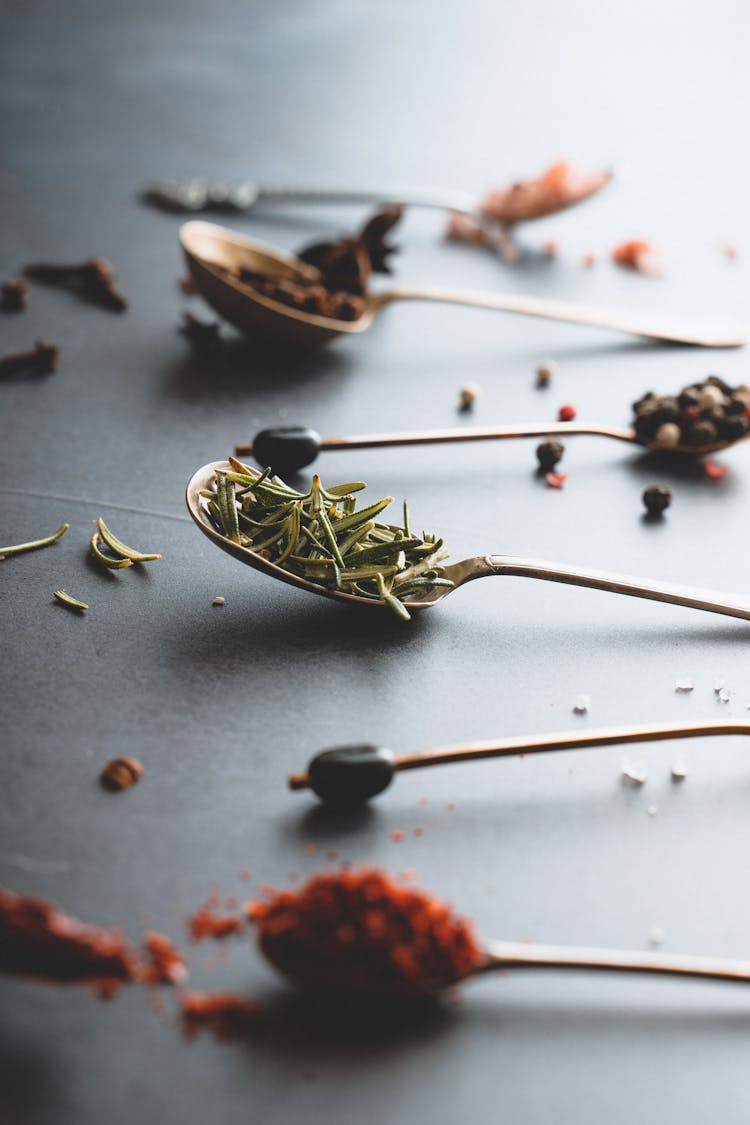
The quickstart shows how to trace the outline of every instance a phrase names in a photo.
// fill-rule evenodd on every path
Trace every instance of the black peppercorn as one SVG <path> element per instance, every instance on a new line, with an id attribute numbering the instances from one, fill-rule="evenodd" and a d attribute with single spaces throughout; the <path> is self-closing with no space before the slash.
<path id="1" fill-rule="evenodd" d="M 689 427 L 683 435 L 683 440 L 686 444 L 698 447 L 714 443 L 717 439 L 717 432 L 716 427 L 711 421 L 705 420 L 700 420 Z"/>
<path id="2" fill-rule="evenodd" d="M 546 472 L 551 471 L 559 462 L 562 458 L 564 451 L 564 446 L 560 442 L 552 440 L 547 440 L 542 442 L 537 446 L 536 453 L 540 468 Z"/>
<path id="3" fill-rule="evenodd" d="M 652 516 L 659 515 L 670 506 L 672 495 L 671 491 L 668 487 L 660 485 L 654 485 L 646 488 L 642 494 L 642 499 L 648 514 Z"/>

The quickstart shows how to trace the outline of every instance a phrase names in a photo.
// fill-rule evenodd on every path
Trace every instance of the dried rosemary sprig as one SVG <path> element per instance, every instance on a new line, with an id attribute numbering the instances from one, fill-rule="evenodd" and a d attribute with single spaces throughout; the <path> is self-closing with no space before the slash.
<path id="1" fill-rule="evenodd" d="M 134 564 L 161 559 L 161 555 L 156 553 L 146 554 L 128 546 L 115 535 L 99 517 L 96 522 L 97 529 L 91 537 L 90 542 L 91 553 L 100 564 L 109 569 L 119 569 L 126 568 Z M 101 548 L 106 547 L 111 554 Z"/>
<path id="2" fill-rule="evenodd" d="M 442 540 L 429 533 L 415 534 L 410 527 L 407 507 L 404 503 L 404 527 L 393 527 L 375 519 L 393 501 L 391 496 L 357 510 L 354 494 L 367 486 L 359 481 L 324 488 L 317 473 L 313 478 L 310 491 L 303 494 L 292 489 L 267 469 L 262 473 L 230 457 L 230 470 L 216 472 L 215 489 L 203 491 L 209 517 L 221 534 L 287 570 L 321 586 L 384 603 L 405 620 L 411 618 L 403 600 L 429 587 L 454 585 L 442 575 L 440 563 L 449 553 L 442 549 Z"/>
<path id="3" fill-rule="evenodd" d="M 0 547 L 0 559 L 51 545 L 59 539 L 66 533 L 69 528 L 69 524 L 63 523 L 53 534 L 48 537 L 24 543 L 6 547 Z"/>
<path id="4" fill-rule="evenodd" d="M 55 590 L 53 593 L 54 597 L 62 604 L 72 609 L 83 611 L 89 608 L 88 604 L 76 598 L 62 590 Z"/>

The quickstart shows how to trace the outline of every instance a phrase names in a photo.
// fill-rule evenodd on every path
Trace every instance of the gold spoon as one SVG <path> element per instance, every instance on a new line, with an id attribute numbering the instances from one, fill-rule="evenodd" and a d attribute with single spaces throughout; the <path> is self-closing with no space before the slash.
<path id="1" fill-rule="evenodd" d="M 326 804 L 337 807 L 352 807 L 362 804 L 386 789 L 399 771 L 492 758 L 503 758 L 594 747 L 724 735 L 750 735 L 750 724 L 730 721 L 679 725 L 665 725 L 613 728 L 486 741 L 436 748 L 399 755 L 383 747 L 366 744 L 343 745 L 321 752 L 312 758 L 305 772 L 293 774 L 288 779 L 289 789 L 296 791 L 310 789 Z"/>
<path id="2" fill-rule="evenodd" d="M 290 254 L 223 227 L 202 221 L 190 221 L 180 228 L 180 240 L 195 287 L 213 309 L 242 332 L 260 332 L 300 346 L 319 346 L 341 335 L 353 335 L 365 330 L 382 307 L 395 300 L 414 299 L 477 307 L 617 330 L 659 341 L 711 347 L 735 347 L 746 343 L 746 331 L 740 324 L 664 316 L 653 317 L 628 310 L 605 309 L 539 297 L 437 289 L 393 289 L 365 296 L 363 315 L 349 322 L 302 311 L 266 296 L 239 278 L 240 269 L 290 279 L 318 279 L 317 271 Z"/>
<path id="3" fill-rule="evenodd" d="M 271 902 L 258 904 L 255 917 L 259 949 L 274 968 L 299 985 L 330 989 L 336 992 L 387 996 L 430 995 L 491 971 L 514 969 L 540 969 L 645 973 L 743 983 L 750 983 L 750 961 L 649 951 L 546 945 L 512 941 L 478 942 L 472 923 L 455 914 L 451 907 L 423 891 L 398 883 L 381 871 L 367 868 L 343 873 L 325 873 L 314 877 L 298 891 L 280 892 Z"/>
<path id="4" fill-rule="evenodd" d="M 596 589 L 653 600 L 750 620 L 750 599 L 739 595 L 727 595 L 707 590 L 660 583 L 649 580 L 543 561 L 499 555 L 472 557 L 440 568 L 440 574 L 454 584 L 450 587 L 443 586 L 425 587 L 425 593 L 404 597 L 403 603 L 409 611 L 429 608 L 467 582 L 489 575 L 512 575 Z M 202 532 L 216 545 L 239 561 L 286 583 L 320 596 L 350 604 L 391 611 L 384 600 L 370 599 L 321 585 L 277 565 L 250 549 L 228 539 L 214 528 L 206 507 L 207 502 L 202 492 L 214 488 L 216 472 L 232 472 L 232 465 L 224 461 L 210 463 L 197 470 L 188 483 L 186 491 L 186 503 L 191 516 Z"/>
<path id="5" fill-rule="evenodd" d="M 635 431 L 595 425 L 556 422 L 545 425 L 451 428 L 433 430 L 323 438 L 313 429 L 300 426 L 276 427 L 260 431 L 250 443 L 240 443 L 234 449 L 238 457 L 253 455 L 261 466 L 271 465 L 277 473 L 294 472 L 312 463 L 320 452 L 384 447 L 541 437 L 586 435 L 607 437 L 654 451 L 694 456 L 710 455 L 724 450 L 750 438 L 750 430 L 738 438 L 699 446 L 683 444 L 668 445 L 639 437 Z"/>

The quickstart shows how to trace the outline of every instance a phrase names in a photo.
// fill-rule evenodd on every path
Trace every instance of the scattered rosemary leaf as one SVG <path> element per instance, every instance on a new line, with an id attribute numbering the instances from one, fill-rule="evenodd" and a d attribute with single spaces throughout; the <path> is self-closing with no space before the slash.
<path id="1" fill-rule="evenodd" d="M 110 569 L 119 569 L 132 566 L 134 562 L 127 558 L 115 558 L 101 551 L 100 546 L 101 541 L 98 529 L 92 535 L 90 541 L 90 546 L 93 556 L 104 566 Z"/>
<path id="2" fill-rule="evenodd" d="M 62 590 L 55 590 L 53 593 L 54 597 L 61 603 L 75 610 L 86 610 L 89 608 L 89 604 L 73 597 L 64 591 Z"/>
<path id="3" fill-rule="evenodd" d="M 45 538 L 21 544 L 0 548 L 0 557 L 4 558 L 10 556 L 48 546 L 55 542 L 65 534 L 69 528 L 69 524 L 64 523 L 51 535 Z"/>
<path id="4" fill-rule="evenodd" d="M 101 518 L 98 518 L 96 522 L 99 530 L 100 537 L 109 548 L 115 553 L 134 562 L 143 562 L 161 559 L 161 554 L 145 554 L 124 544 L 119 538 L 114 535 Z"/>

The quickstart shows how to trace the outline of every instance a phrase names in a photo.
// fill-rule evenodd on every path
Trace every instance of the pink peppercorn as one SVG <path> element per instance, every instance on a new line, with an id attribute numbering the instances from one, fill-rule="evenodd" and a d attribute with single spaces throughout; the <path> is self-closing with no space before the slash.
<path id="1" fill-rule="evenodd" d="M 560 407 L 558 414 L 559 421 L 565 422 L 568 421 L 572 421 L 576 416 L 576 411 L 575 407 L 569 404 L 567 404 Z"/>

